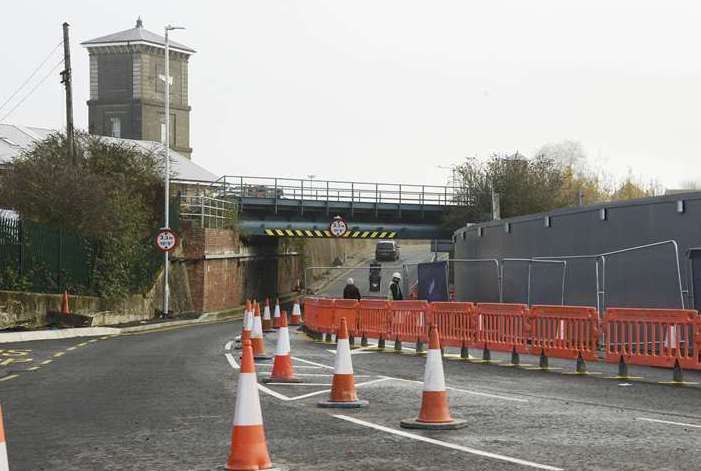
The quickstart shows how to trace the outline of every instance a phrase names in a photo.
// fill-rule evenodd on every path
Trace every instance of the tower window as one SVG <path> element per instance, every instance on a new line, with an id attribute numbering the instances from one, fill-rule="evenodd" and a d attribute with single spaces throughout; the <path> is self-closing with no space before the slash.
<path id="1" fill-rule="evenodd" d="M 118 117 L 112 117 L 110 118 L 111 130 L 111 136 L 117 138 L 121 138 L 121 119 Z"/>

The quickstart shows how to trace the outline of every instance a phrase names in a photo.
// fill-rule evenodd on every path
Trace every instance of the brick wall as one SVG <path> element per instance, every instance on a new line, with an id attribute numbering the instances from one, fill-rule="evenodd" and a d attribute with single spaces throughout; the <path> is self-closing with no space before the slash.
<path id="1" fill-rule="evenodd" d="M 184 221 L 182 237 L 182 253 L 188 276 L 193 310 L 200 313 L 221 311 L 234 308 L 243 304 L 247 298 L 263 299 L 292 291 L 298 279 L 302 277 L 302 257 L 288 254 L 278 256 L 269 246 L 242 246 L 237 233 L 231 230 L 221 229 L 203 229 Z M 256 254 L 258 248 L 260 253 Z"/>

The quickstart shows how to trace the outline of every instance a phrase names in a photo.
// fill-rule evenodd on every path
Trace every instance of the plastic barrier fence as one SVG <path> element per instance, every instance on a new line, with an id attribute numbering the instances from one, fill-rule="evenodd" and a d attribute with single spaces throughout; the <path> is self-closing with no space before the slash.
<path id="1" fill-rule="evenodd" d="M 349 334 L 355 336 L 358 332 L 358 300 L 339 299 L 334 302 L 333 312 L 334 334 L 340 326 L 341 318 L 345 317 L 346 319 Z"/>
<path id="2" fill-rule="evenodd" d="M 427 342 L 428 336 L 427 324 L 430 306 L 426 301 L 397 301 L 389 303 L 391 316 L 389 333 L 387 339 L 411 342 L 421 339 Z"/>
<path id="3" fill-rule="evenodd" d="M 520 353 L 528 353 L 527 339 L 528 306 L 523 304 L 491 303 L 477 303 L 476 308 L 477 326 L 476 335 L 470 346 L 485 348 L 492 350 L 509 352 L 514 349 Z"/>
<path id="4" fill-rule="evenodd" d="M 350 329 L 355 336 L 412 342 L 427 340 L 427 328 L 432 324 L 438 325 L 442 345 L 456 347 L 467 346 L 507 352 L 513 351 L 566 359 L 576 359 L 580 354 L 584 360 L 595 361 L 599 360 L 599 344 L 603 335 L 605 362 L 618 362 L 622 357 L 627 364 L 666 367 L 673 367 L 677 359 L 682 368 L 701 369 L 701 318 L 696 310 L 615 308 L 608 308 L 601 322 L 594 307 L 537 305 L 530 308 L 523 304 L 446 302 L 428 303 L 424 301 L 338 300 L 319 298 L 305 298 L 306 327 L 316 333 L 335 333 L 341 317 L 346 317 Z"/>
<path id="5" fill-rule="evenodd" d="M 475 306 L 473 303 L 461 302 L 436 302 L 431 304 L 431 310 L 430 323 L 437 325 L 439 330 L 441 345 L 456 347 L 462 347 L 474 342 L 476 334 L 477 320 L 475 313 Z"/>
<path id="6" fill-rule="evenodd" d="M 529 323 L 530 353 L 540 355 L 542 351 L 549 357 L 576 359 L 581 354 L 583 359 L 590 361 L 598 361 L 599 327 L 599 322 L 597 310 L 592 307 L 548 305 L 534 305 L 529 310 Z"/>
<path id="7" fill-rule="evenodd" d="M 673 367 L 677 359 L 682 368 L 701 369 L 701 321 L 696 310 L 687 310 L 617 308 L 608 308 L 604 316 L 605 341 L 605 362 L 618 362 L 622 356 L 626 363 L 664 367 Z"/>
<path id="8" fill-rule="evenodd" d="M 389 332 L 390 320 L 390 302 L 385 300 L 360 300 L 358 303 L 358 334 L 372 338 L 386 338 Z"/>

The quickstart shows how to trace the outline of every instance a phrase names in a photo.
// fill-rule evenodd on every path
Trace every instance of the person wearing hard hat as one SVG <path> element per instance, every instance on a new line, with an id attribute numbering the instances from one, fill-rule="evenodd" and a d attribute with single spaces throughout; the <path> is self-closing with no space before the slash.
<path id="1" fill-rule="evenodd" d="M 392 280 L 389 287 L 388 299 L 397 301 L 398 300 L 403 300 L 403 296 L 400 285 L 401 279 L 401 273 L 395 272 L 392 276 Z"/>
<path id="2" fill-rule="evenodd" d="M 344 289 L 343 294 L 343 299 L 354 299 L 361 300 L 361 295 L 359 289 L 355 286 L 353 278 L 348 278 L 347 283 Z"/>

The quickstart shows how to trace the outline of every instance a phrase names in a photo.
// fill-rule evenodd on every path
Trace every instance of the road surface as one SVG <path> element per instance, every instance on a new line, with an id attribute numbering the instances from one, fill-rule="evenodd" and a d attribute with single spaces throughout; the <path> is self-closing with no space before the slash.
<path id="1" fill-rule="evenodd" d="M 380 292 L 370 292 L 369 287 L 369 262 L 363 263 L 362 267 L 354 268 L 342 267 L 331 271 L 330 275 L 333 280 L 316 293 L 321 296 L 332 297 L 341 297 L 348 278 L 353 278 L 363 297 L 379 297 L 386 298 L 393 272 L 399 272 L 406 276 L 403 272 L 403 266 L 406 265 L 409 274 L 408 279 L 408 285 L 415 283 L 417 279 L 417 264 L 431 261 L 433 255 L 428 244 L 408 244 L 400 246 L 400 261 L 382 261 Z M 374 260 L 374 249 L 365 255 L 365 259 Z"/>
<path id="2" fill-rule="evenodd" d="M 671 377 L 670 371 L 647 368 L 634 371 L 647 379 L 632 381 L 605 379 L 605 375 L 573 376 L 574 362 L 553 362 L 564 369 L 548 372 L 447 360 L 445 370 L 453 416 L 468 419 L 469 427 L 458 431 L 401 433 L 398 421 L 418 414 L 424 359 L 415 355 L 358 351 L 352 355 L 360 397 L 370 401 L 369 408 L 351 411 L 319 409 L 315 403 L 326 396 L 335 353 L 333 344 L 317 344 L 298 332 L 291 337 L 296 370 L 306 381 L 301 385 L 272 385 L 261 391 L 262 407 L 272 461 L 291 470 L 503 470 L 558 469 L 583 470 L 698 469 L 701 457 L 701 390 L 698 386 L 676 387 L 656 383 L 657 378 Z M 236 389 L 238 353 L 230 349 L 232 339 L 240 330 L 240 320 L 108 338 L 32 342 L 0 346 L 27 361 L 11 364 L 0 378 L 0 397 L 4 411 L 10 470 L 222 470 L 227 456 Z M 273 351 L 276 334 L 266 337 L 267 350 Z M 262 365 L 257 368 L 261 378 L 271 367 Z M 687 374 L 688 379 L 699 381 L 701 375 Z M 536 360 L 524 356 L 523 363 Z"/>

